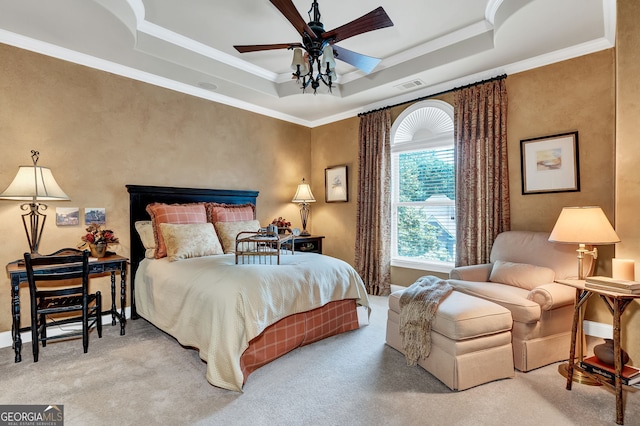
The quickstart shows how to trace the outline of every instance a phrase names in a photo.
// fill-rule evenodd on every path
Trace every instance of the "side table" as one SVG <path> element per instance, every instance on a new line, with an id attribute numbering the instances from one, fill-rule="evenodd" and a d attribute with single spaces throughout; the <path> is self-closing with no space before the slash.
<path id="1" fill-rule="evenodd" d="M 571 390 L 572 386 L 574 370 L 578 370 L 587 375 L 592 377 L 600 383 L 605 386 L 613 389 L 616 396 L 616 423 L 621 425 L 624 424 L 623 390 L 625 386 L 622 384 L 621 377 L 622 366 L 621 359 L 621 349 L 620 345 L 621 339 L 621 315 L 632 300 L 640 298 L 640 294 L 630 294 L 585 287 L 585 280 L 557 280 L 558 283 L 570 286 L 576 288 L 576 297 L 575 310 L 573 319 L 569 360 L 566 389 Z M 613 317 L 613 330 L 615 373 L 615 381 L 613 385 L 599 376 L 591 374 L 582 369 L 580 365 L 575 361 L 576 349 L 576 340 L 581 308 L 593 294 L 597 294 L 606 304 Z"/>
<path id="2" fill-rule="evenodd" d="M 294 251 L 298 252 L 302 252 L 315 253 L 322 254 L 323 250 L 323 242 L 324 236 L 316 235 L 310 235 L 308 236 L 296 236 L 293 242 L 294 247 Z"/>

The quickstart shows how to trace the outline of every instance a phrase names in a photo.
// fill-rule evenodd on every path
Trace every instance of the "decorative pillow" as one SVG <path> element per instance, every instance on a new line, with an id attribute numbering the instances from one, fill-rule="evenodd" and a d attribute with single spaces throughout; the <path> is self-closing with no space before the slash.
<path id="1" fill-rule="evenodd" d="M 220 222 L 251 221 L 255 219 L 255 207 L 252 203 L 240 204 L 206 203 L 207 221 L 213 224 Z"/>
<path id="2" fill-rule="evenodd" d="M 154 238 L 152 222 L 150 221 L 136 221 L 134 225 L 137 232 L 145 249 L 145 258 L 154 258 L 155 252 L 155 240 Z"/>
<path id="3" fill-rule="evenodd" d="M 534 265 L 509 262 L 498 260 L 494 264 L 490 276 L 489 281 L 519 287 L 524 289 L 531 290 L 540 285 L 554 282 L 555 277 L 555 273 L 552 269 Z"/>
<path id="4" fill-rule="evenodd" d="M 223 254 L 223 251 L 215 231 L 213 224 L 209 223 L 187 224 L 180 224 L 160 223 L 160 227 L 166 247 L 168 260 L 173 261 L 189 258 Z"/>
<path id="5" fill-rule="evenodd" d="M 155 258 L 161 258 L 166 256 L 166 248 L 162 234 L 158 226 L 162 223 L 184 224 L 206 223 L 206 211 L 203 203 L 185 204 L 174 204 L 170 205 L 161 203 L 151 203 L 146 208 L 152 220 L 155 244 Z"/>
<path id="6" fill-rule="evenodd" d="M 248 220 L 250 221 L 219 222 L 215 223 L 215 228 L 224 250 L 224 254 L 235 253 L 235 243 L 237 234 L 244 231 L 254 232 L 260 230 L 260 223 L 256 220 Z"/>

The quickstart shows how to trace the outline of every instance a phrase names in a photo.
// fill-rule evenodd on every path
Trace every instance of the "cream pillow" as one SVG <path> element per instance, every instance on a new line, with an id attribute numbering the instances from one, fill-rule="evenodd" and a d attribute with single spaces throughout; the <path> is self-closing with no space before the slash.
<path id="1" fill-rule="evenodd" d="M 260 228 L 260 223 L 256 220 L 249 220 L 251 221 L 219 222 L 215 223 L 215 228 L 222 245 L 225 254 L 235 253 L 235 244 L 238 233 L 246 231 L 249 232 L 257 232 Z"/>
<path id="2" fill-rule="evenodd" d="M 553 283 L 555 278 L 555 272 L 550 268 L 527 264 L 508 262 L 498 260 L 494 262 L 489 281 L 519 287 L 524 289 L 531 290 L 540 285 L 544 284 Z"/>
<path id="3" fill-rule="evenodd" d="M 178 224 L 160 223 L 160 227 L 167 251 L 167 256 L 170 261 L 175 261 L 180 259 L 223 254 L 223 251 L 212 224 L 210 223 L 188 224 Z"/>
<path id="4" fill-rule="evenodd" d="M 155 240 L 154 238 L 152 222 L 150 220 L 146 221 L 136 221 L 134 225 L 137 232 L 145 249 L 145 258 L 154 258 L 155 250 Z"/>

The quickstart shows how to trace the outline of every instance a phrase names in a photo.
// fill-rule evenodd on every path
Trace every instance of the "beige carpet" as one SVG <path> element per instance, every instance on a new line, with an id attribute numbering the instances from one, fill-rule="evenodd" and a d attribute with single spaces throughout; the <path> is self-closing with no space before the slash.
<path id="1" fill-rule="evenodd" d="M 187 349 L 143 320 L 129 321 L 126 336 L 119 336 L 118 327 L 106 326 L 102 340 L 93 333 L 88 353 L 83 355 L 80 340 L 54 343 L 41 350 L 39 363 L 32 362 L 30 343 L 25 346 L 22 363 L 14 365 L 12 348 L 0 349 L 0 404 L 64 404 L 66 425 L 202 424 L 239 425 L 606 425 L 615 424 L 615 396 L 601 388 L 574 385 L 572 392 L 564 390 L 564 379 L 557 374 L 557 363 L 528 373 L 517 373 L 515 378 L 491 383 L 461 392 L 452 392 L 419 366 L 408 367 L 400 353 L 385 345 L 386 297 L 371 297 L 373 309 L 369 326 L 298 349 L 255 372 L 249 378 L 242 394 L 210 386 L 205 378 L 205 366 L 195 350 Z M 627 393 L 625 425 L 640 425 L 640 393 Z"/>

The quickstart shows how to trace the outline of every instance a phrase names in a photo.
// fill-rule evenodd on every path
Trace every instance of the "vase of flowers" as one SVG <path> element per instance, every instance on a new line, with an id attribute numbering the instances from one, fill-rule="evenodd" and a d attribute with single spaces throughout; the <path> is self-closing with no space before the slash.
<path id="1" fill-rule="evenodd" d="M 88 246 L 91 252 L 92 257 L 100 258 L 105 257 L 109 244 L 117 244 L 120 242 L 112 230 L 106 229 L 102 226 L 92 222 L 86 229 L 87 233 L 81 237 L 82 242 L 78 247 L 80 248 Z"/>
<path id="2" fill-rule="evenodd" d="M 277 217 L 279 218 L 272 220 L 272 224 L 277 226 L 278 228 L 278 233 L 283 234 L 290 230 L 291 222 L 288 221 L 282 217 Z"/>

